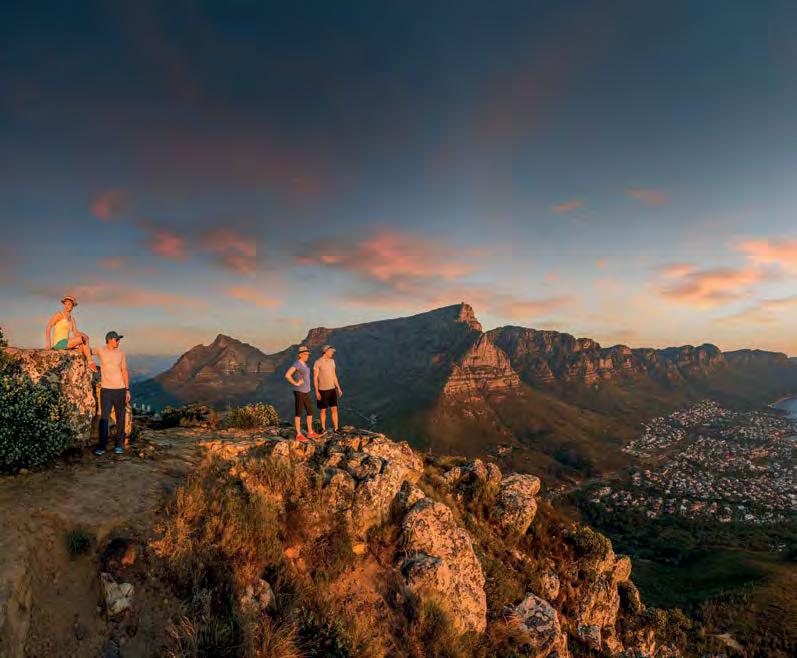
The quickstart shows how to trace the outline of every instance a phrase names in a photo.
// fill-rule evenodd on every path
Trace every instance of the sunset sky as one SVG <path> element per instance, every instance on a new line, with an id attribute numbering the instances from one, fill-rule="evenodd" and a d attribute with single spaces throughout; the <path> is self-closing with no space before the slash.
<path id="1" fill-rule="evenodd" d="M 332 326 L 405 315 L 460 301 L 469 302 L 486 328 L 507 324 L 555 329 L 612 343 L 657 347 L 711 341 L 723 348 L 754 347 L 797 353 L 797 3 L 788 1 L 532 2 L 427 2 L 104 2 L 2 3 L 0 27 L 0 325 L 14 344 L 42 347 L 46 320 L 68 291 L 78 296 L 77 324 L 97 341 L 110 328 L 124 334 L 131 353 L 175 354 L 224 332 L 271 351 L 297 341 L 313 326 Z"/>

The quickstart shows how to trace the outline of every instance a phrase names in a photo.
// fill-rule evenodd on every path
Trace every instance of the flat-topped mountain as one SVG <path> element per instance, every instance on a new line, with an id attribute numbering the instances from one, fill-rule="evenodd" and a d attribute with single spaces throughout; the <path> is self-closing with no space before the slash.
<path id="1" fill-rule="evenodd" d="M 510 325 L 484 332 L 470 305 L 462 303 L 408 317 L 376 321 L 337 328 L 312 328 L 302 342 L 312 350 L 311 363 L 319 356 L 322 344 L 330 343 L 337 348 L 336 360 L 344 393 L 341 403 L 343 412 L 352 422 L 367 423 L 384 431 L 401 431 L 419 446 L 477 454 L 499 443 L 521 448 L 519 453 L 553 465 L 563 462 L 577 468 L 592 462 L 611 465 L 613 451 L 605 448 L 627 440 L 640 420 L 698 399 L 715 396 L 727 404 L 756 405 L 797 390 L 797 365 L 782 354 L 757 350 L 723 351 L 711 344 L 653 349 L 622 346 L 603 347 L 592 339 Z M 219 407 L 259 400 L 273 402 L 283 418 L 292 415 L 292 398 L 283 374 L 296 359 L 296 344 L 272 355 L 222 334 L 210 345 L 191 348 L 170 370 L 135 387 L 136 400 L 154 405 L 202 402 Z"/>

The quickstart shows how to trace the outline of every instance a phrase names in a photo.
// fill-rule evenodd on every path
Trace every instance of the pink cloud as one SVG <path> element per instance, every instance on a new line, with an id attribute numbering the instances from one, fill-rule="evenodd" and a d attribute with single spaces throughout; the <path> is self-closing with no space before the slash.
<path id="1" fill-rule="evenodd" d="M 721 268 L 698 270 L 692 270 L 676 278 L 673 283 L 664 287 L 662 291 L 662 295 L 679 302 L 689 304 L 701 308 L 709 308 L 728 303 L 749 296 L 751 292 L 751 287 L 764 279 L 764 274 L 760 269 L 746 267 L 738 269 L 730 268 Z"/>
<path id="2" fill-rule="evenodd" d="M 312 246 L 309 253 L 298 256 L 297 260 L 304 264 L 314 264 L 354 272 L 369 281 L 402 292 L 416 291 L 419 286 L 429 282 L 458 280 L 480 268 L 474 261 L 485 253 L 475 250 L 458 250 L 432 238 L 392 231 L 383 231 L 357 244 L 328 244 Z"/>
<path id="3" fill-rule="evenodd" d="M 272 309 L 280 307 L 283 303 L 281 299 L 263 296 L 259 290 L 253 287 L 245 286 L 236 286 L 225 290 L 226 294 L 234 299 L 255 305 L 255 306 Z"/>
<path id="4" fill-rule="evenodd" d="M 581 200 L 574 199 L 555 205 L 551 206 L 551 211 L 558 214 L 566 214 L 574 211 L 581 208 L 585 206 L 585 202 Z"/>
<path id="5" fill-rule="evenodd" d="M 742 241 L 736 245 L 736 249 L 745 254 L 752 263 L 759 265 L 775 265 L 792 274 L 797 274 L 797 239 L 781 237 L 771 239 Z"/>
<path id="6" fill-rule="evenodd" d="M 607 265 L 607 261 L 604 259 L 598 259 L 596 262 L 596 267 L 599 269 L 605 269 Z"/>
<path id="7" fill-rule="evenodd" d="M 642 201 L 647 204 L 655 207 L 663 205 L 669 200 L 666 194 L 660 191 L 655 189 L 634 187 L 626 189 L 626 194 L 630 197 Z"/>
<path id="8" fill-rule="evenodd" d="M 170 229 L 162 228 L 151 228 L 148 243 L 148 247 L 153 254 L 163 258 L 175 260 L 182 260 L 185 256 L 185 239 Z"/>
<path id="9" fill-rule="evenodd" d="M 677 278 L 685 276 L 695 271 L 694 265 L 687 263 L 675 263 L 663 267 L 659 270 L 664 277 L 671 278 Z"/>
<path id="10" fill-rule="evenodd" d="M 129 203 L 129 195 L 125 190 L 118 188 L 110 188 L 101 192 L 92 199 L 91 206 L 91 210 L 94 216 L 103 221 L 112 221 L 127 211 Z"/>
<path id="11" fill-rule="evenodd" d="M 241 235 L 233 229 L 220 228 L 208 231 L 203 235 L 202 244 L 215 258 L 217 263 L 224 267 L 240 274 L 250 276 L 256 273 L 257 242 L 254 237 Z"/>

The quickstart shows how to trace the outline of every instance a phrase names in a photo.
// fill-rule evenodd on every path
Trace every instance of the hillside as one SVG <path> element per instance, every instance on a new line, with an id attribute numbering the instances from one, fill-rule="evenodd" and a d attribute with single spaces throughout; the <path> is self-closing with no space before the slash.
<path id="1" fill-rule="evenodd" d="M 415 658 L 486 656 L 585 657 L 603 655 L 644 658 L 687 655 L 722 644 L 701 638 L 701 629 L 681 614 L 644 607 L 632 582 L 630 559 L 615 554 L 605 537 L 561 519 L 549 505 L 537 500 L 538 477 L 505 473 L 494 463 L 460 458 L 423 458 L 403 442 L 397 443 L 380 434 L 351 428 L 344 435 L 311 445 L 291 441 L 292 431 L 272 428 L 249 431 L 201 428 L 143 429 L 134 451 L 100 464 L 88 456 L 77 456 L 50 469 L 26 475 L 0 477 L 0 524 L 3 550 L 0 574 L 0 656 L 217 656 L 261 658 L 411 656 Z M 97 496 L 114 501 L 114 514 L 95 508 Z M 119 478 L 136 496 L 120 495 Z"/>
<path id="2" fill-rule="evenodd" d="M 335 329 L 313 328 L 302 342 L 310 347 L 315 359 L 327 341 L 337 348 L 336 360 L 344 390 L 341 406 L 347 418 L 387 432 L 399 432 L 416 446 L 477 456 L 504 442 L 515 450 L 519 466 L 532 460 L 550 466 L 546 471 L 558 477 L 616 468 L 624 462 L 616 449 L 631 438 L 641 420 L 706 397 L 716 397 L 728 405 L 759 405 L 797 389 L 797 366 L 781 354 L 752 350 L 723 353 L 714 345 L 632 349 L 621 345 L 603 348 L 596 341 L 557 332 L 505 326 L 485 333 L 469 305 L 460 304 L 409 317 L 365 323 Z M 220 336 L 209 346 L 197 346 L 185 354 L 171 370 L 134 387 L 136 400 L 157 406 L 198 401 L 218 407 L 257 400 L 272 401 L 284 417 L 291 414 L 291 396 L 282 376 L 295 358 L 295 346 L 270 355 L 226 336 Z"/>

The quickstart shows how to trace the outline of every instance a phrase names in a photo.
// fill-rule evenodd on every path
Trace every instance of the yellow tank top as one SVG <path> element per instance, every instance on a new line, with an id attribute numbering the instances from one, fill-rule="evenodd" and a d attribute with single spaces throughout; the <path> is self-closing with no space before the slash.
<path id="1" fill-rule="evenodd" d="M 55 324 L 54 329 L 53 343 L 56 344 L 65 339 L 68 339 L 71 328 L 71 321 L 62 316 L 62 318 Z"/>

